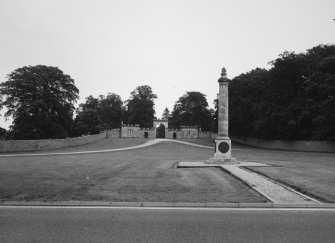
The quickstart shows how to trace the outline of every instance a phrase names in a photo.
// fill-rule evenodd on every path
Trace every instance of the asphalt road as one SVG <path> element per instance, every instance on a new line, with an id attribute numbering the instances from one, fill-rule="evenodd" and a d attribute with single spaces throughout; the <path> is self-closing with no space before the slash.
<path id="1" fill-rule="evenodd" d="M 335 242 L 335 210 L 296 210 L 234 209 L 206 209 L 144 208 L 77 208 L 63 207 L 43 208 L 21 207 L 0 207 L 0 242 Z"/>

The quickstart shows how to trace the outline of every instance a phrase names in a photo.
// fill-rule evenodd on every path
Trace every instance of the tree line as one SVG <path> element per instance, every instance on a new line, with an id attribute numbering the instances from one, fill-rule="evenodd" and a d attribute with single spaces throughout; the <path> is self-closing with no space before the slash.
<path id="1" fill-rule="evenodd" d="M 8 75 L 7 80 L 0 84 L 0 108 L 6 107 L 5 118 L 12 117 L 13 121 L 8 131 L 0 127 L 0 137 L 8 139 L 51 139 L 71 137 L 99 133 L 104 130 L 120 128 L 122 122 L 129 124 L 138 124 L 142 128 L 151 128 L 155 118 L 154 101 L 157 97 L 150 86 L 146 85 L 138 86 L 131 92 L 128 100 L 123 101 L 118 94 L 110 93 L 96 97 L 89 96 L 75 110 L 75 104 L 79 97 L 79 91 L 71 77 L 63 73 L 59 68 L 40 65 L 18 68 Z M 188 92 L 177 101 L 174 109 L 171 114 L 166 107 L 162 119 L 169 119 L 172 127 L 178 128 L 182 125 L 195 125 L 210 130 L 212 118 L 205 95 L 199 92 Z"/>
<path id="2" fill-rule="evenodd" d="M 234 78 L 230 83 L 229 89 L 230 115 L 230 133 L 236 136 L 270 139 L 301 140 L 335 140 L 335 45 L 319 45 L 308 50 L 304 53 L 285 52 L 279 55 L 277 59 L 271 62 L 271 68 L 268 70 L 257 68 L 247 73 L 242 74 Z"/>
<path id="3" fill-rule="evenodd" d="M 269 139 L 335 140 L 335 45 L 319 45 L 308 50 L 304 53 L 285 52 L 272 62 L 269 70 L 257 68 L 232 79 L 229 85 L 229 121 L 230 136 L 246 136 Z M 79 91 L 72 78 L 56 67 L 39 65 L 19 68 L 7 76 L 7 80 L 0 84 L 0 108 L 6 107 L 5 117 L 13 117 L 13 122 L 8 131 L 0 127 L 0 138 L 13 139 L 32 139 L 63 138 L 91 134 L 95 134 L 107 129 L 121 128 L 121 120 L 128 124 L 139 124 L 141 128 L 151 128 L 155 115 L 154 107 L 157 96 L 149 85 L 138 86 L 131 92 L 128 100 L 122 101 L 120 96 L 112 92 L 96 97 L 90 96 L 75 109 L 75 104 L 79 97 Z M 183 125 L 197 126 L 199 130 L 217 132 L 218 106 L 217 98 L 214 102 L 214 109 L 210 109 L 205 94 L 193 91 L 184 93 L 176 102 L 171 112 L 166 108 L 162 115 L 162 119 L 168 119 L 170 128 L 179 128 Z"/>

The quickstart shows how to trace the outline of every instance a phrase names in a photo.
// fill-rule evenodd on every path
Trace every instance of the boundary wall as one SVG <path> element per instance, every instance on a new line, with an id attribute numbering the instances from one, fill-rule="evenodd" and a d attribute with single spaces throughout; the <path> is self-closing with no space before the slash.
<path id="1" fill-rule="evenodd" d="M 105 139 L 107 134 L 104 132 L 99 134 L 79 137 L 62 139 L 55 139 L 33 140 L 4 140 L 0 141 L 0 153 L 15 152 L 21 152 L 28 151 L 41 150 L 61 148 L 77 146 L 94 142 Z"/>
<path id="2" fill-rule="evenodd" d="M 111 130 L 106 130 L 106 138 L 120 138 L 121 136 L 121 130 L 119 129 L 113 129 Z"/>
<path id="3" fill-rule="evenodd" d="M 217 133 L 207 132 L 199 132 L 198 134 L 198 138 L 201 139 L 217 139 L 215 138 L 219 135 Z"/>
<path id="4" fill-rule="evenodd" d="M 328 152 L 335 153 L 335 142 L 325 141 L 318 141 L 296 140 L 291 141 L 287 140 L 274 140 L 260 139 L 248 137 L 232 137 L 231 138 L 233 142 L 251 146 L 256 147 L 268 149 L 287 150 L 292 151 L 315 152 Z"/>

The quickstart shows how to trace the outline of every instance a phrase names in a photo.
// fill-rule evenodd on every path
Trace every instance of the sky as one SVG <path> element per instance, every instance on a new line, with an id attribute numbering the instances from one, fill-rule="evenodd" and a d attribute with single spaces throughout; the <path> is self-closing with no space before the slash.
<path id="1" fill-rule="evenodd" d="M 80 92 L 77 104 L 84 102 L 87 96 L 107 95 L 109 92 L 118 94 L 125 102 L 136 87 L 142 85 L 149 85 L 158 97 L 155 101 L 156 116 L 160 118 L 166 106 L 171 111 L 176 101 L 188 91 L 199 91 L 206 95 L 209 106 L 213 108 L 213 102 L 218 92 L 218 80 L 223 66 L 227 69 L 227 75 L 230 79 L 256 68 L 270 68 L 268 63 L 277 58 L 279 54 L 285 51 L 303 52 L 319 44 L 335 44 L 335 0 L 165 0 L 4 0 L 0 0 L 0 82 L 6 81 L 6 76 L 19 67 L 39 65 L 55 66 L 73 78 Z M 1 115 L 0 127 L 8 128 L 12 120 L 6 121 Z"/>

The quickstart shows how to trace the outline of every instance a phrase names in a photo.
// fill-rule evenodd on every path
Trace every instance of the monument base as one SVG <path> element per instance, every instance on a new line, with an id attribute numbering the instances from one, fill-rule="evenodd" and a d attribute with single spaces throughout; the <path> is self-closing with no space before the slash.
<path id="1" fill-rule="evenodd" d="M 234 158 L 227 159 L 221 158 L 211 158 L 205 161 L 206 164 L 238 164 L 241 163 Z"/>
<path id="2" fill-rule="evenodd" d="M 215 140 L 216 145 L 215 146 L 215 151 L 214 158 L 211 158 L 204 163 L 211 164 L 227 164 L 231 163 L 234 164 L 238 163 L 236 159 L 231 157 L 231 141 L 229 137 L 217 137 Z"/>

